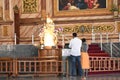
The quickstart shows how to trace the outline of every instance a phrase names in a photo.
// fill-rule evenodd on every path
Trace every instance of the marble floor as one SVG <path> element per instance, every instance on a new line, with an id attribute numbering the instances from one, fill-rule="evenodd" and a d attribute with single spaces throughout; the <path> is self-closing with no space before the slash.
<path id="1" fill-rule="evenodd" d="M 101 74 L 97 75 L 99 74 L 95 75 L 89 75 L 86 79 L 82 79 L 79 77 L 70 77 L 72 76 L 65 77 L 61 77 L 59 76 L 60 77 L 52 76 L 43 76 L 39 77 L 27 76 L 21 76 L 14 78 L 16 77 L 12 77 L 6 78 L 8 77 L 2 76 L 1 75 L 0 80 L 120 80 L 120 73 L 116 73 L 112 74 Z"/>

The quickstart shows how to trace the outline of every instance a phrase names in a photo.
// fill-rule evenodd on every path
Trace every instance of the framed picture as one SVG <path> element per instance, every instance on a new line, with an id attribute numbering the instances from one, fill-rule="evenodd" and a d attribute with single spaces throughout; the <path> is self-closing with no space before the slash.
<path id="1" fill-rule="evenodd" d="M 112 4 L 112 0 L 53 0 L 53 6 L 54 4 L 53 9 L 54 9 L 53 12 L 54 14 L 52 15 L 57 16 L 83 16 L 98 15 L 102 15 L 111 14 L 110 9 Z"/>

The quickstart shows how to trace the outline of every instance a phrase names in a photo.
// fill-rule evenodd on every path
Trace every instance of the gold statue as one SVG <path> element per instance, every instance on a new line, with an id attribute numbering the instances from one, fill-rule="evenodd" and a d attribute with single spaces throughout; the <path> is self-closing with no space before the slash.
<path id="1" fill-rule="evenodd" d="M 41 33 L 39 34 L 40 38 L 40 43 L 44 45 L 45 46 L 52 46 L 50 47 L 55 46 L 56 46 L 57 42 L 57 34 L 55 32 L 55 26 L 53 20 L 49 17 L 51 16 L 47 15 L 46 22 L 44 25 L 44 26 L 43 30 L 44 29 L 43 33 Z"/>

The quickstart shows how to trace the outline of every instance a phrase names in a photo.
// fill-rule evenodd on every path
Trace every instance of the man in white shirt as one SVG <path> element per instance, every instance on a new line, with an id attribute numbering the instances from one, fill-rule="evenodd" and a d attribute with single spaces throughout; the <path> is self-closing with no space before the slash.
<path id="1" fill-rule="evenodd" d="M 81 76 L 82 76 L 83 70 L 82 72 L 80 57 L 81 59 L 80 55 L 81 57 L 81 51 L 82 41 L 77 37 L 77 33 L 73 33 L 72 36 L 73 34 L 73 40 L 72 38 L 69 44 L 69 48 L 71 48 L 71 57 L 70 55 L 71 59 L 72 66 L 70 66 L 71 71 L 72 71 L 70 75 L 72 76 L 76 76 L 76 69 L 77 71 L 76 66 L 77 63 L 78 67 L 77 65 L 78 69 L 78 75 Z"/>

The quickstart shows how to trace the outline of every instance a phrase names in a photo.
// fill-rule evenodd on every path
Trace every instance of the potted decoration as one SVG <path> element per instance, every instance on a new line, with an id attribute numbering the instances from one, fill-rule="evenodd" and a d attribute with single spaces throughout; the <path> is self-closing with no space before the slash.
<path id="1" fill-rule="evenodd" d="M 114 16 L 114 17 L 118 17 L 119 12 L 119 8 L 115 5 L 112 6 L 110 11 L 113 12 Z"/>

